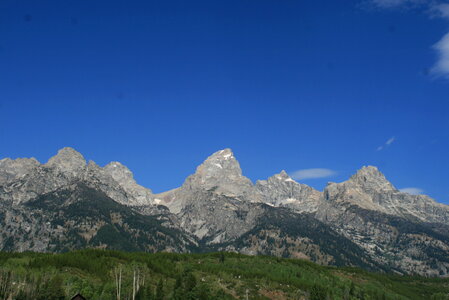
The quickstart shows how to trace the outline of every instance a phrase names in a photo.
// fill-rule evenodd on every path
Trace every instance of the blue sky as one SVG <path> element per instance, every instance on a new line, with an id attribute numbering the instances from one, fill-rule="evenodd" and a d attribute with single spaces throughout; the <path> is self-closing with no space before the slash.
<path id="1" fill-rule="evenodd" d="M 138 182 L 158 192 L 177 187 L 211 153 L 226 147 L 232 148 L 246 176 L 253 180 L 264 179 L 284 169 L 304 183 L 322 189 L 328 181 L 344 181 L 363 165 L 376 165 L 397 188 L 417 188 L 441 202 L 449 203 L 449 35 L 449 4 L 440 1 L 386 0 L 358 1 L 172 1 L 2 0 L 0 7 L 0 157 L 35 157 L 43 163 L 65 145 L 74 147 L 89 159 L 103 165 L 111 161 L 121 161 L 133 171 Z"/>

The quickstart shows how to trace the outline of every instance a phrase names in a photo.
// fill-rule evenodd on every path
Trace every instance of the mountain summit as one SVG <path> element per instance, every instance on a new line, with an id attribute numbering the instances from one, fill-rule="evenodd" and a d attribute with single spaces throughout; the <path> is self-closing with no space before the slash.
<path id="1" fill-rule="evenodd" d="M 385 177 L 378 169 L 377 167 L 371 166 L 365 166 L 358 170 L 356 174 L 351 177 L 349 180 L 357 184 L 366 190 L 379 191 L 396 191 L 396 189 Z"/>
<path id="2" fill-rule="evenodd" d="M 70 147 L 66 147 L 59 150 L 57 154 L 49 159 L 45 166 L 49 168 L 53 168 L 58 170 L 58 171 L 66 173 L 72 176 L 76 176 L 80 174 L 85 169 L 86 165 L 86 161 L 82 154 L 78 152 L 74 149 Z"/>
<path id="3" fill-rule="evenodd" d="M 151 205 L 153 201 L 151 190 L 145 188 L 137 184 L 134 180 L 131 171 L 120 163 L 112 163 L 102 168 L 92 161 L 87 164 L 85 159 L 82 154 L 70 147 L 66 147 L 59 150 L 56 155 L 50 158 L 46 164 L 41 164 L 34 159 L 19 159 L 15 160 L 5 159 L 0 165 L 0 182 L 9 193 L 0 193 L 0 200 L 15 203 L 24 203 L 40 195 L 48 193 L 71 185 L 76 182 L 83 182 L 88 186 L 105 192 L 108 196 L 113 197 L 116 201 L 126 205 Z"/>
<path id="4" fill-rule="evenodd" d="M 301 184 L 292 179 L 283 169 L 279 174 L 275 174 L 266 180 L 258 180 L 255 187 L 263 202 L 274 207 L 286 207 L 303 212 L 316 212 L 321 201 L 321 193 L 313 188 L 303 184 Z"/>
<path id="5" fill-rule="evenodd" d="M 198 189 L 209 190 L 214 189 L 218 193 L 233 195 L 241 195 L 252 187 L 252 182 L 247 178 L 242 175 L 242 171 L 239 163 L 234 156 L 232 150 L 227 148 L 216 152 L 210 156 L 199 166 L 197 168 L 195 173 L 187 178 L 183 186 L 184 187 L 190 189 Z"/>
<path id="6" fill-rule="evenodd" d="M 87 165 L 83 155 L 68 147 L 62 149 L 44 165 L 33 159 L 0 159 L 0 249 L 11 251 L 64 251 L 87 247 L 147 251 L 178 251 L 182 252 L 231 251 L 249 254 L 262 254 L 310 259 L 322 264 L 359 266 L 367 269 L 433 276 L 449 276 L 449 208 L 424 195 L 412 195 L 398 191 L 375 166 L 363 167 L 347 180 L 339 183 L 329 183 L 322 192 L 294 180 L 283 170 L 265 180 L 258 180 L 255 185 L 244 175 L 231 149 L 225 149 L 212 153 L 179 188 L 155 195 L 149 189 L 137 184 L 131 171 L 119 162 L 112 162 L 103 167 L 90 160 Z"/>

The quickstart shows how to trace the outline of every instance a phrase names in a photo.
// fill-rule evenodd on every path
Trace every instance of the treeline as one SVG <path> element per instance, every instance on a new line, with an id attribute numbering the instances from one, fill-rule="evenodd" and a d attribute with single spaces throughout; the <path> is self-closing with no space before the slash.
<path id="1" fill-rule="evenodd" d="M 143 299 L 156 300 L 214 299 L 449 299 L 449 279 L 410 277 L 366 272 L 358 269 L 325 267 L 306 261 L 262 256 L 248 256 L 232 253 L 186 254 L 162 253 L 151 254 L 143 253 L 129 253 L 105 250 L 83 250 L 59 254 L 25 253 L 0 253 L 0 299 L 34 299 L 38 300 L 67 299 L 80 292 L 86 299 L 136 300 Z"/>

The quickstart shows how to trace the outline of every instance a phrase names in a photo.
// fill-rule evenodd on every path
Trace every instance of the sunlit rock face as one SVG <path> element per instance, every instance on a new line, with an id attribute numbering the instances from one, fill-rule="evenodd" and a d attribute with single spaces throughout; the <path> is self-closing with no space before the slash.
<path id="1" fill-rule="evenodd" d="M 20 158 L 13 160 L 9 158 L 5 158 L 0 161 L 0 185 L 4 185 L 14 181 L 34 171 L 40 164 L 36 159 L 32 158 L 28 159 L 29 158 Z"/>
<path id="2" fill-rule="evenodd" d="M 283 170 L 278 174 L 274 175 L 266 180 L 261 180 L 257 181 L 255 188 L 263 202 L 274 207 L 287 207 L 299 212 L 309 212 L 311 213 L 316 212 L 321 202 L 321 193 L 307 185 L 298 183 L 294 180 Z"/>
<path id="3" fill-rule="evenodd" d="M 153 205 L 153 197 L 150 190 L 139 185 L 134 181 L 133 176 L 130 170 L 121 164 L 114 162 L 102 168 L 91 161 L 87 164 L 83 156 L 73 148 L 67 147 L 58 151 L 56 155 L 50 158 L 46 164 L 40 164 L 36 159 L 3 159 L 0 163 L 0 182 L 3 190 L 0 194 L 0 199 L 13 204 L 18 204 L 26 202 L 40 195 L 54 191 L 69 185 L 75 182 L 83 182 L 87 185 L 99 189 L 118 202 L 127 205 Z"/>
<path id="4" fill-rule="evenodd" d="M 230 196 L 242 196 L 248 193 L 253 186 L 251 181 L 242 175 L 242 171 L 239 163 L 230 149 L 224 149 L 215 153 L 209 157 L 199 166 L 197 168 L 195 173 L 187 178 L 183 185 L 183 189 L 197 190 L 195 189 L 208 190 L 214 190 L 215 193 Z"/>
<path id="5" fill-rule="evenodd" d="M 273 255 L 310 259 L 322 264 L 352 265 L 370 269 L 431 276 L 445 276 L 449 274 L 449 208 L 424 195 L 411 195 L 397 190 L 377 168 L 372 166 L 363 167 L 346 181 L 339 183 L 329 183 L 322 192 L 294 180 L 284 171 L 253 184 L 243 173 L 231 149 L 220 150 L 209 156 L 179 188 L 155 195 L 150 190 L 136 183 L 130 170 L 119 162 L 112 162 L 103 167 L 90 160 L 87 164 L 83 156 L 72 148 L 63 148 L 44 165 L 33 158 L 4 159 L 0 161 L 0 249 L 11 251 L 62 251 L 87 247 L 96 247 L 145 251 L 235 251 L 243 253 Z"/>
<path id="6" fill-rule="evenodd" d="M 329 183 L 325 188 L 323 194 L 323 202 L 316 214 L 316 218 L 326 223 L 364 249 L 377 262 L 384 265 L 389 265 L 394 269 L 400 272 L 424 274 L 430 276 L 437 276 L 449 274 L 449 255 L 443 254 L 437 262 L 433 259 L 434 253 L 446 253 L 449 246 L 449 211 L 448 206 L 436 202 L 428 196 L 420 195 L 412 195 L 401 192 L 394 187 L 377 168 L 369 166 L 361 169 L 347 181 L 340 183 Z"/>
<path id="7" fill-rule="evenodd" d="M 240 166 L 233 153 L 230 149 L 223 149 L 209 156 L 202 164 L 197 167 L 196 172 L 188 177 L 180 188 L 164 193 L 155 196 L 157 202 L 169 207 L 170 211 L 179 216 L 181 226 L 206 243 L 218 243 L 234 239 L 253 227 L 259 212 L 252 207 L 251 203 L 254 196 L 254 187 L 251 181 L 243 175 Z"/>
<path id="8" fill-rule="evenodd" d="M 351 205 L 355 205 L 361 208 L 380 212 L 410 219 L 414 219 L 425 222 L 439 222 L 449 224 L 449 213 L 448 206 L 438 203 L 429 197 L 424 195 L 412 195 L 407 193 L 401 192 L 394 187 L 376 167 L 368 166 L 361 169 L 347 181 L 340 183 L 329 183 L 324 190 L 323 195 L 323 199 L 332 206 L 338 206 L 347 207 Z M 324 209 L 321 213 L 326 213 Z"/>

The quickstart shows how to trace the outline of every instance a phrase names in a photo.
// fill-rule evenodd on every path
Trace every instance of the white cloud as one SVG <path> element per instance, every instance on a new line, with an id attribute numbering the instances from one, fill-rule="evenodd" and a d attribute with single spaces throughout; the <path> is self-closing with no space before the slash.
<path id="1" fill-rule="evenodd" d="M 390 145 L 395 141 L 395 137 L 391 137 L 391 138 L 387 140 L 386 145 Z"/>
<path id="2" fill-rule="evenodd" d="M 438 3 L 440 4 L 435 4 L 431 6 L 430 10 L 433 17 L 437 17 L 447 19 L 449 19 L 449 3 Z"/>
<path id="3" fill-rule="evenodd" d="M 433 49 L 437 52 L 438 57 L 437 61 L 431 70 L 433 74 L 438 76 L 449 77 L 449 32 L 439 41 L 433 45 Z M 432 17 L 440 18 L 444 19 L 449 20 L 449 3 L 439 3 L 433 4 L 430 8 L 430 13 Z"/>
<path id="4" fill-rule="evenodd" d="M 441 0 L 368 0 L 370 4 L 382 9 L 410 8 L 411 7 L 420 8 L 424 13 L 428 13 L 431 18 L 441 18 L 449 21 L 449 3 Z M 436 52 L 438 57 L 437 61 L 431 69 L 431 73 L 437 76 L 445 77 L 449 79 L 449 33 L 448 33 L 443 37 L 432 47 Z M 377 151 L 381 150 L 386 147 L 379 147 Z"/>
<path id="5" fill-rule="evenodd" d="M 390 138 L 384 143 L 384 144 L 378 147 L 377 147 L 376 151 L 380 151 L 390 146 L 396 139 L 394 136 Z"/>
<path id="6" fill-rule="evenodd" d="M 388 8 L 397 7 L 403 5 L 407 2 L 409 1 L 405 0 L 373 0 L 372 2 L 376 5 L 382 8 Z"/>
<path id="7" fill-rule="evenodd" d="M 392 8 L 396 8 L 410 6 L 415 6 L 423 4 L 430 1 L 426 0 L 371 0 L 371 3 L 380 8 L 388 9 Z"/>
<path id="8" fill-rule="evenodd" d="M 296 180 L 308 179 L 319 178 L 323 178 L 332 176 L 336 174 L 336 172 L 330 169 L 322 168 L 312 168 L 310 169 L 304 169 L 296 171 L 292 173 L 291 172 L 291 177 Z"/>
<path id="9" fill-rule="evenodd" d="M 406 188 L 399 189 L 399 191 L 413 195 L 418 195 L 423 193 L 425 191 L 419 188 L 413 187 L 408 187 Z"/>
<path id="10" fill-rule="evenodd" d="M 449 78 L 449 33 L 447 33 L 440 41 L 433 46 L 433 48 L 437 51 L 438 55 L 438 60 L 432 69 L 432 72 L 437 75 L 447 77 Z"/>

